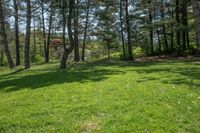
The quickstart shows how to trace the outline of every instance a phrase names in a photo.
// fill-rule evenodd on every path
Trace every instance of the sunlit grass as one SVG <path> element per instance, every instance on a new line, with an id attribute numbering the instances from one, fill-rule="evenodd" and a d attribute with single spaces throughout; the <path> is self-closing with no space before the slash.
<path id="1" fill-rule="evenodd" d="M 188 62 L 178 61 L 156 62 L 137 62 L 139 63 L 103 60 L 94 62 L 73 64 L 66 70 L 59 70 L 57 63 L 45 65 L 35 65 L 31 70 L 21 70 L 17 72 L 8 70 L 0 72 L 0 132 L 17 132 L 21 133 L 34 132 L 103 132 L 109 133 L 114 132 L 155 132 L 159 133 L 164 132 L 191 132 L 196 133 L 200 132 L 200 65 L 198 61 Z M 6 70 L 1 67 L 0 70 Z"/>

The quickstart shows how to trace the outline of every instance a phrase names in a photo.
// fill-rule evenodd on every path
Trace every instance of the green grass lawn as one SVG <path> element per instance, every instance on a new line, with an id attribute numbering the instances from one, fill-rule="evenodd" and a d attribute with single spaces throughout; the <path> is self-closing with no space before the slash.
<path id="1" fill-rule="evenodd" d="M 9 70 L 4 68 L 0 68 L 0 132 L 4 133 L 27 133 L 31 132 L 46 133 L 44 132 L 55 133 L 91 132 L 120 133 L 125 132 L 164 133 L 168 132 L 181 133 L 200 133 L 200 61 L 192 61 L 188 62 L 184 61 L 146 62 L 137 62 L 139 63 L 101 60 L 95 62 L 72 64 L 67 70 L 61 70 L 57 69 L 59 64 L 55 63 L 44 65 L 35 65 L 29 70 Z"/>

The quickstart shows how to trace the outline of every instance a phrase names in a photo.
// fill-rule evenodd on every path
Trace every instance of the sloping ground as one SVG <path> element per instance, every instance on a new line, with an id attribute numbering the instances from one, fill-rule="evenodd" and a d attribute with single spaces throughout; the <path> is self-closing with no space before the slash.
<path id="1" fill-rule="evenodd" d="M 94 62 L 74 64 L 67 69 L 62 71 L 57 69 L 58 64 L 41 65 L 35 66 L 29 70 L 22 70 L 17 72 L 11 71 L 4 71 L 0 72 L 0 132 L 7 132 L 11 133 L 16 132 L 22 133 L 33 132 L 70 132 L 104 132 L 109 133 L 114 132 L 155 132 L 159 133 L 164 132 L 178 132 L 182 133 L 187 132 L 197 133 L 200 132 L 200 61 L 169 61 L 161 62 L 157 61 L 145 62 L 132 62 L 110 61 L 104 60 Z"/>
<path id="2" fill-rule="evenodd" d="M 181 56 L 177 56 L 163 55 L 159 55 L 157 56 L 142 57 L 139 57 L 135 59 L 136 62 L 149 61 L 173 61 L 171 60 L 180 61 L 192 61 L 199 60 L 199 58 L 200 60 L 199 55 L 195 55 L 197 56 L 193 55 Z"/>

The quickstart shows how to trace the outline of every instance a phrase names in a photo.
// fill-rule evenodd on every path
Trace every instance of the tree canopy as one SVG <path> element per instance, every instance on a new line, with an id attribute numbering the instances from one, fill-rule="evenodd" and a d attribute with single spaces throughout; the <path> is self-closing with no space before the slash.
<path id="1" fill-rule="evenodd" d="M 1 0 L 1 52 L 0 64 L 3 65 L 8 64 L 12 68 L 21 64 L 23 59 L 25 68 L 29 68 L 31 63 L 44 60 L 47 64 L 52 59 L 61 59 L 61 68 L 66 68 L 66 62 L 69 60 L 79 61 L 88 58 L 107 56 L 110 58 L 112 54 L 119 53 L 122 60 L 133 60 L 138 54 L 148 56 L 148 55 L 171 54 L 177 55 L 194 54 L 199 54 L 200 38 L 200 17 L 199 4 L 198 0 L 157 0 L 153 1 L 139 0 L 63 0 L 34 0 L 30 1 L 26 0 Z M 55 39 L 59 39 L 63 44 L 54 49 L 49 45 L 55 45 L 51 41 Z M 4 52 L 7 59 L 4 61 Z"/>

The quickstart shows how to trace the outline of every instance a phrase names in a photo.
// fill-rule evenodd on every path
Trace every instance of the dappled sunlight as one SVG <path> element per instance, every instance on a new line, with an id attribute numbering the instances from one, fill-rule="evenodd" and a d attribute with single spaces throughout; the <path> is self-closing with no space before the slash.
<path id="1" fill-rule="evenodd" d="M 0 116 L 0 119 L 4 120 L 3 126 L 3 130 L 11 129 L 12 125 L 16 128 L 23 126 L 30 131 L 33 127 L 54 128 L 59 132 L 58 128 L 64 125 L 69 129 L 82 132 L 115 131 L 120 131 L 120 129 L 126 129 L 130 131 L 137 128 L 150 127 L 156 130 L 163 129 L 163 131 L 169 131 L 169 127 L 177 132 L 181 129 L 188 130 L 198 130 L 199 110 L 199 101 L 200 97 L 199 86 L 200 76 L 199 65 L 195 65 L 198 61 L 193 62 L 177 61 L 170 61 L 166 62 L 160 61 L 135 62 L 131 61 L 124 62 L 117 60 L 101 60 L 82 63 L 70 64 L 68 68 L 64 70 L 57 69 L 55 66 L 59 64 L 39 65 L 27 70 L 20 70 L 1 75 L 0 80 L 0 94 L 2 98 L 0 102 L 1 106 L 0 111 L 3 117 Z M 13 117 L 9 117 L 11 112 Z"/>
<path id="2" fill-rule="evenodd" d="M 24 71 L 23 68 L 5 75 L 1 75 L 0 80 L 0 91 L 9 92 L 16 91 L 22 89 L 28 89 L 26 88 L 34 89 L 51 86 L 50 85 L 75 83 L 96 82 L 105 80 L 109 78 L 109 74 L 112 78 L 112 75 L 120 75 L 133 72 L 133 79 L 134 77 L 134 73 L 139 75 L 135 82 L 143 84 L 142 83 L 154 81 L 167 84 L 175 84 L 179 85 L 184 84 L 193 88 L 200 86 L 200 82 L 192 82 L 195 81 L 200 81 L 200 71 L 198 65 L 197 67 L 189 65 L 194 63 L 192 62 L 178 62 L 174 61 L 168 62 L 140 62 L 135 63 L 130 61 L 126 62 L 110 60 L 102 60 L 98 61 L 87 63 L 72 64 L 72 66 L 65 70 L 60 70 L 55 67 L 57 64 L 48 65 L 42 66 L 36 66 L 29 70 Z"/>
<path id="3" fill-rule="evenodd" d="M 23 71 L 16 71 L 16 72 L 5 75 L 2 77 L 0 79 L 3 79 L 3 81 L 0 81 L 0 91 L 10 92 L 15 91 L 22 89 L 28 89 L 26 88 L 34 89 L 51 86 L 51 85 L 68 83 L 67 84 L 76 82 L 79 83 L 92 82 L 96 82 L 107 79 L 109 75 L 115 75 L 124 73 L 124 71 L 116 70 L 104 69 L 106 68 L 101 69 L 87 68 L 91 65 L 89 64 L 88 63 L 88 67 L 73 68 L 72 70 L 59 70 L 53 69 L 55 70 L 43 69 L 33 69 L 26 72 L 31 74 L 30 75 L 28 74 L 24 75 L 23 76 Z M 17 75 L 13 75 L 16 74 L 17 72 Z M 11 79 L 8 78 L 11 77 Z"/>

